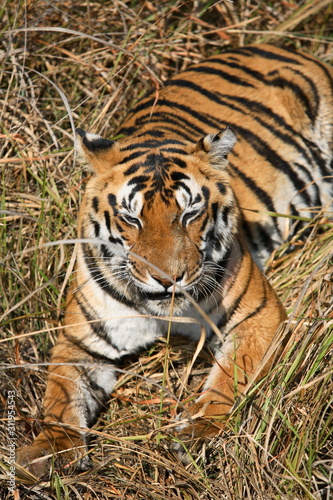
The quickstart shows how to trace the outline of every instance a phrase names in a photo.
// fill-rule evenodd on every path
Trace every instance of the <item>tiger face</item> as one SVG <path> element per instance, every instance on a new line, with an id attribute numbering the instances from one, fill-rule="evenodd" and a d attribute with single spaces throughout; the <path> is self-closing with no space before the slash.
<path id="1" fill-rule="evenodd" d="M 238 210 L 226 168 L 228 155 L 237 140 L 231 128 L 217 134 L 209 134 L 195 145 L 167 138 L 156 148 L 151 140 L 132 153 L 136 145 L 134 140 L 115 143 L 79 130 L 77 135 L 81 138 L 78 151 L 97 173 L 88 184 L 81 214 L 80 236 L 84 238 L 98 238 L 104 242 L 83 245 L 84 259 L 88 275 L 95 279 L 97 271 L 108 285 L 116 287 L 119 293 L 135 303 L 139 312 L 160 315 L 169 313 L 172 300 L 173 314 L 182 314 L 190 305 L 189 296 L 199 303 L 219 292 L 220 287 L 217 278 L 222 279 L 225 272 L 225 263 L 234 233 L 237 229 Z"/>

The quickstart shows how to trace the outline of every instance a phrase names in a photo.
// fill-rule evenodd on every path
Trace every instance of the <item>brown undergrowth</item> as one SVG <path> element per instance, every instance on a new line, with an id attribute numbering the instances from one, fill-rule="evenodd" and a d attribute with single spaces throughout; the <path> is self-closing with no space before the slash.
<path id="1" fill-rule="evenodd" d="M 45 387 L 45 366 L 63 311 L 65 289 L 72 269 L 72 246 L 58 243 L 75 237 L 77 211 L 87 176 L 76 162 L 72 146 L 73 130 L 76 126 L 111 137 L 128 111 L 147 90 L 154 89 L 157 95 L 165 79 L 189 65 L 224 49 L 262 41 L 304 50 L 332 64 L 333 54 L 332 25 L 333 3 L 325 0 L 278 2 L 260 2 L 249 0 L 217 2 L 184 1 L 138 2 L 131 1 L 89 2 L 32 0 L 19 3 L 7 1 L 0 8 L 0 143 L 1 201 L 0 378 L 2 415 L 0 430 L 0 490 L 3 499 L 10 498 L 7 480 L 9 463 L 8 432 L 8 391 L 15 391 L 15 437 L 18 444 L 27 444 L 37 431 L 42 413 L 42 398 Z M 268 377 L 250 389 L 229 420 L 223 436 L 199 446 L 195 443 L 188 449 L 188 466 L 181 463 L 173 448 L 176 407 L 199 391 L 209 366 L 209 353 L 203 350 L 193 368 L 189 370 L 195 347 L 180 339 L 170 345 L 164 340 L 138 359 L 127 360 L 107 409 L 92 432 L 91 453 L 93 469 L 83 474 L 64 477 L 55 472 L 51 482 L 41 483 L 16 468 L 16 499 L 108 499 L 112 498 L 135 499 L 330 499 L 332 494 L 332 341 L 333 337 L 332 270 L 333 227 L 327 215 L 323 213 L 310 225 L 306 241 L 295 240 L 293 253 L 282 247 L 269 261 L 267 271 L 289 313 L 289 329 L 292 333 L 284 354 Z M 56 246 L 42 246 L 54 241 Z"/>

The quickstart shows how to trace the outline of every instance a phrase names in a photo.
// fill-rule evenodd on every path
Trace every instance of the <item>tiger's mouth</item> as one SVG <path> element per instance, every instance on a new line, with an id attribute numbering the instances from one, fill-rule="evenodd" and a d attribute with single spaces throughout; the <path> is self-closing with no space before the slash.
<path id="1" fill-rule="evenodd" d="M 155 293 L 151 292 L 141 292 L 143 297 L 144 298 L 150 300 L 156 301 L 163 300 L 171 300 L 173 295 L 174 295 L 175 298 L 181 297 L 182 295 L 181 293 L 177 293 L 167 292 L 159 292 Z"/>

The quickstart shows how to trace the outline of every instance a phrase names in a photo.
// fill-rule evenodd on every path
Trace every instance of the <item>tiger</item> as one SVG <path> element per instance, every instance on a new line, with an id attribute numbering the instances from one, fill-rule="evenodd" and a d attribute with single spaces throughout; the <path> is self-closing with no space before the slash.
<path id="1" fill-rule="evenodd" d="M 273 251 L 286 241 L 292 250 L 293 238 L 302 228 L 303 222 L 331 205 L 332 193 L 333 72 L 329 66 L 309 55 L 289 49 L 261 44 L 230 49 L 192 66 L 167 81 L 159 93 L 150 92 L 134 106 L 112 140 L 76 129 L 76 146 L 79 157 L 93 172 L 87 183 L 79 214 L 76 266 L 68 294 L 63 327 L 52 352 L 44 403 L 44 423 L 41 431 L 31 445 L 22 447 L 17 454 L 17 462 L 38 476 L 48 475 L 51 455 L 61 464 L 74 463 L 83 471 L 90 466 L 86 456 L 88 429 L 95 423 L 115 384 L 120 361 L 151 346 L 171 328 L 171 336 L 181 335 L 192 342 L 200 342 L 202 331 L 213 354 L 212 366 L 200 394 L 180 413 L 177 431 L 179 438 L 193 436 L 203 439 L 221 433 L 225 420 L 248 384 L 267 374 L 274 358 L 267 353 L 276 333 L 287 317 L 279 298 L 263 273 L 264 264 Z"/>

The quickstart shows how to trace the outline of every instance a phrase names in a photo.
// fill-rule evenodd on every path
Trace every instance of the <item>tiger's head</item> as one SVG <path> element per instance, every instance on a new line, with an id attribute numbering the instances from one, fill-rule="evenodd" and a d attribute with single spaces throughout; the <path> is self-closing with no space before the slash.
<path id="1" fill-rule="evenodd" d="M 169 314 L 171 301 L 173 301 L 173 314 L 182 314 L 190 304 L 186 293 L 199 302 L 218 292 L 220 279 L 223 274 L 234 234 L 237 230 L 238 210 L 226 168 L 228 155 L 236 142 L 235 133 L 229 127 L 222 132 L 207 135 L 196 144 L 190 144 L 160 132 L 156 138 L 136 136 L 118 141 L 110 141 L 77 129 L 78 152 L 93 170 L 93 176 L 88 182 L 80 213 L 79 234 L 81 238 L 97 238 L 96 243 L 82 243 L 83 258 L 87 273 L 102 288 L 124 301 L 134 305 L 140 312 L 160 315 Z"/>

